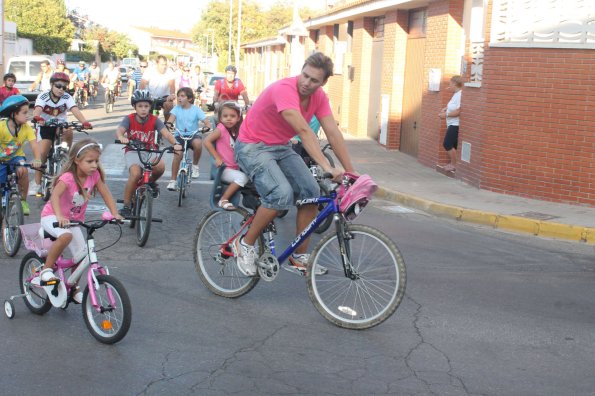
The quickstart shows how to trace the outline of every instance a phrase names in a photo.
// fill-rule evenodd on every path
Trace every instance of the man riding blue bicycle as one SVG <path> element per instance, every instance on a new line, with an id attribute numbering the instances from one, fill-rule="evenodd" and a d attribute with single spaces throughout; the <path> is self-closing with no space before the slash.
<path id="1" fill-rule="evenodd" d="M 287 142 L 297 134 L 310 157 L 322 167 L 324 171 L 332 174 L 338 181 L 343 171 L 332 167 L 322 153 L 315 136 L 307 122 L 314 114 L 319 121 L 337 157 L 346 171 L 355 172 L 341 133 L 332 114 L 328 98 L 322 89 L 332 74 L 333 64 L 330 58 L 319 52 L 308 57 L 299 76 L 282 79 L 268 86 L 256 100 L 241 127 L 235 147 L 236 161 L 252 180 L 261 199 L 261 204 L 251 225 L 246 234 L 237 238 L 232 245 L 240 271 L 246 276 L 256 275 L 258 254 L 255 244 L 264 229 L 277 215 L 278 211 L 291 209 L 296 200 L 317 197 L 320 193 L 319 186 L 302 159 Z M 306 239 L 289 259 L 288 269 L 302 274 L 306 271 L 308 241 Z M 303 205 L 298 208 L 296 222 L 297 233 L 301 232 L 316 216 L 318 211 L 317 205 Z M 319 266 L 321 272 L 327 271 Z"/>

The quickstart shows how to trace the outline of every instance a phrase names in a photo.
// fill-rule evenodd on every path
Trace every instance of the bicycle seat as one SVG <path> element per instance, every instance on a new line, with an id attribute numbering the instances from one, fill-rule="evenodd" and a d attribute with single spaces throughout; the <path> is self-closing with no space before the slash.
<path id="1" fill-rule="evenodd" d="M 45 229 L 41 229 L 43 230 L 43 239 L 50 239 L 52 241 L 56 241 L 57 239 L 57 238 L 48 233 Z"/>
<path id="2" fill-rule="evenodd" d="M 221 167 L 217 168 L 213 166 L 211 170 L 215 170 L 215 175 L 210 197 L 210 205 L 213 210 L 217 209 L 221 209 L 218 204 L 224 192 L 229 185 L 221 180 L 222 175 L 226 165 L 222 165 Z M 239 191 L 229 201 L 235 206 L 239 206 L 241 196 Z"/>

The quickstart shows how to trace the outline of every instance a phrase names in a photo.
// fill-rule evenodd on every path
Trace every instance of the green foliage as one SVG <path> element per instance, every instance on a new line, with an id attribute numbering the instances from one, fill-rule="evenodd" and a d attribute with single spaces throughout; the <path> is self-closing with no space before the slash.
<path id="1" fill-rule="evenodd" d="M 98 50 L 102 61 L 107 61 L 116 58 L 123 58 L 129 56 L 129 50 L 132 54 L 132 56 L 138 56 L 138 48 L 132 44 L 130 40 L 126 35 L 117 32 L 111 31 L 104 27 L 99 25 L 94 25 L 85 30 L 84 37 L 85 40 L 96 40 L 98 43 Z"/>
<path id="2" fill-rule="evenodd" d="M 265 11 L 255 0 L 242 0 L 242 21 L 241 44 L 265 38 L 276 37 L 279 29 L 290 24 L 293 16 L 292 0 L 280 0 Z M 203 52 L 207 51 L 206 44 L 207 40 L 205 35 L 209 36 L 208 40 L 210 53 L 211 41 L 214 33 L 214 52 L 219 55 L 219 68 L 223 69 L 227 62 L 229 41 L 229 0 L 211 0 L 202 14 L 201 19 L 192 29 L 192 37 L 194 42 L 203 48 Z M 231 59 L 235 59 L 235 54 L 237 42 L 237 32 L 238 0 L 233 0 L 232 43 Z M 299 13 L 302 19 L 314 15 L 314 11 L 307 8 L 302 8 Z"/>
<path id="3" fill-rule="evenodd" d="M 71 62 L 77 62 L 81 60 L 82 60 L 89 63 L 95 61 L 95 54 L 94 52 L 86 51 L 67 51 L 65 54 L 65 60 Z"/>
<path id="4" fill-rule="evenodd" d="M 4 6 L 5 18 L 16 23 L 18 36 L 32 39 L 35 51 L 39 53 L 46 54 L 61 53 L 67 51 L 74 36 L 75 29 L 71 22 L 67 17 L 67 11 L 63 0 L 6 0 Z"/>

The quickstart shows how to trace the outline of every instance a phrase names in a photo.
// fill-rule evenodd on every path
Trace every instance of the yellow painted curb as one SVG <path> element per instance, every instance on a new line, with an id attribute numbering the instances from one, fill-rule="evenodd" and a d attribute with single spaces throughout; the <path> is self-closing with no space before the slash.
<path id="1" fill-rule="evenodd" d="M 537 236 L 556 239 L 561 239 L 590 244 L 595 244 L 595 228 L 541 221 L 517 216 L 505 215 L 477 210 L 461 208 L 456 206 L 443 204 L 410 195 L 392 191 L 379 186 L 375 196 L 378 198 L 388 200 L 433 214 L 437 216 L 477 224 L 490 226 L 509 231 L 530 234 Z"/>

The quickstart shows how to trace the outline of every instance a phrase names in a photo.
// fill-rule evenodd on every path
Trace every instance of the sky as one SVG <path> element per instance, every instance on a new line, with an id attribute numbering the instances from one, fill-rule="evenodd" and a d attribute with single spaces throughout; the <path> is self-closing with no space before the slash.
<path id="1" fill-rule="evenodd" d="M 90 19 L 112 30 L 125 32 L 128 25 L 138 26 L 157 27 L 164 29 L 174 29 L 187 32 L 200 20 L 201 11 L 207 6 L 209 0 L 146 0 L 141 2 L 125 0 L 65 0 L 68 10 L 78 8 L 79 15 L 88 15 Z M 270 6 L 276 0 L 256 0 L 264 7 Z"/>

